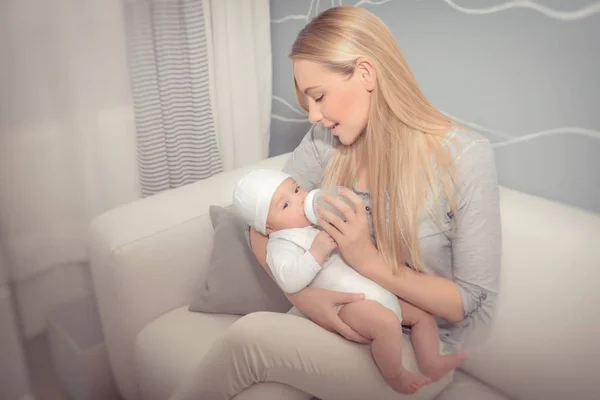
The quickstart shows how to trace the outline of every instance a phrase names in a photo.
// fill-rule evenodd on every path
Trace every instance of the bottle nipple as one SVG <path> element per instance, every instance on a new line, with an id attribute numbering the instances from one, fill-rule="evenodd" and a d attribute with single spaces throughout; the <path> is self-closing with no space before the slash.
<path id="1" fill-rule="evenodd" d="M 318 216 L 316 212 L 314 201 L 316 195 L 319 189 L 314 189 L 308 193 L 304 201 L 304 213 L 307 218 L 313 225 L 317 225 L 318 221 Z"/>

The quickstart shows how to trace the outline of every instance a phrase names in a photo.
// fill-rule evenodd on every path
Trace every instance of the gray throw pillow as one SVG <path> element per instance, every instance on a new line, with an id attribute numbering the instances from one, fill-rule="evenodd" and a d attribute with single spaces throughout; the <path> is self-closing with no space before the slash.
<path id="1" fill-rule="evenodd" d="M 248 244 L 246 234 L 248 227 L 244 221 L 236 214 L 232 206 L 225 208 L 213 205 L 208 209 L 214 230 L 214 241 L 208 273 L 196 296 L 189 306 L 189 310 L 194 312 L 236 314 L 244 315 L 255 311 L 287 312 L 292 306 L 282 291 L 259 264 Z"/>

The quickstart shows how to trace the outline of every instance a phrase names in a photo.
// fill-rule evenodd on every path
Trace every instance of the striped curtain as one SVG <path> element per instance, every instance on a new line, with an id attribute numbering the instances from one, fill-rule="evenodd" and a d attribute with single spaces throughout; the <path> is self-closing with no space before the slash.
<path id="1" fill-rule="evenodd" d="M 206 24 L 203 0 L 125 0 L 125 9 L 127 45 L 137 135 L 140 178 L 142 195 L 147 196 L 209 177 L 223 170 L 216 133 L 213 109 L 211 98 Z"/>

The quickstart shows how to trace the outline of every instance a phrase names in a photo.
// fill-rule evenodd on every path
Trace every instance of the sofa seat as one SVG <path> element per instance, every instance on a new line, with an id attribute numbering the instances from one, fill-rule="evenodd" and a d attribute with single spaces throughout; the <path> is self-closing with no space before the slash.
<path id="1" fill-rule="evenodd" d="M 184 306 L 164 314 L 147 325 L 137 336 L 135 346 L 135 365 L 139 388 L 143 400 L 161 400 L 168 399 L 179 383 L 193 372 L 213 343 L 224 331 L 240 317 L 239 315 L 213 314 L 194 313 L 188 311 L 188 306 Z"/>
<path id="2" fill-rule="evenodd" d="M 453 380 L 451 384 L 449 384 L 435 400 L 511 400 L 508 396 L 495 389 L 490 386 L 483 383 L 477 379 L 459 369 L 455 372 Z"/>

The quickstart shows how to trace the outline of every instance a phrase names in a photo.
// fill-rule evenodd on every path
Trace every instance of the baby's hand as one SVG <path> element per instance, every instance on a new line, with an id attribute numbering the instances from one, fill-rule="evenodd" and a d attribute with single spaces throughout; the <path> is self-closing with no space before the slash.
<path id="1" fill-rule="evenodd" d="M 316 236 L 312 244 L 310 251 L 320 265 L 322 265 L 329 255 L 337 248 L 337 244 L 334 240 L 328 233 L 324 231 L 320 231 Z"/>

